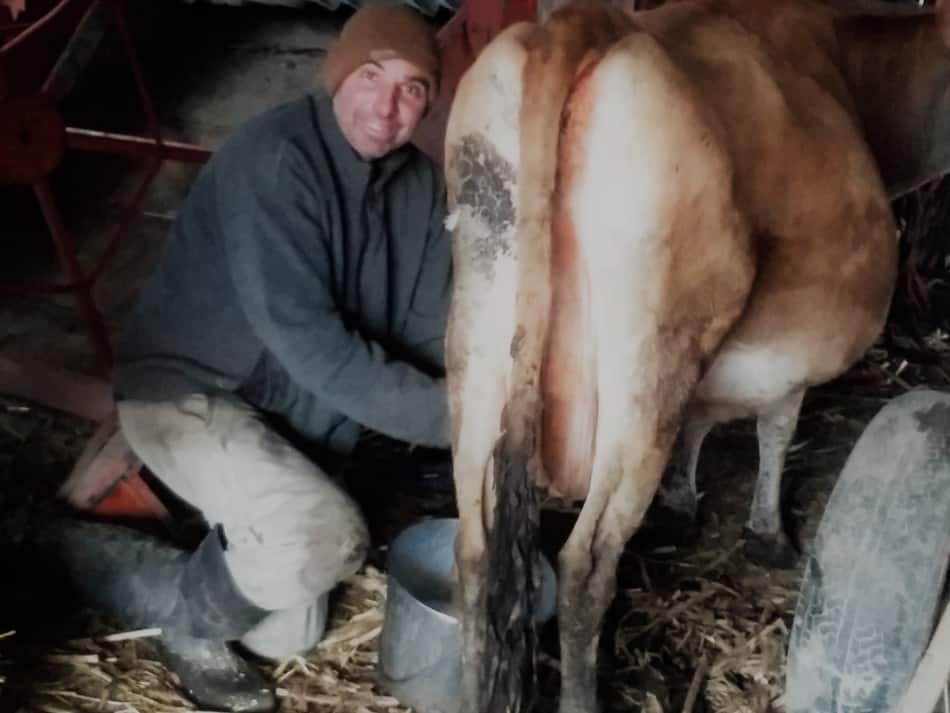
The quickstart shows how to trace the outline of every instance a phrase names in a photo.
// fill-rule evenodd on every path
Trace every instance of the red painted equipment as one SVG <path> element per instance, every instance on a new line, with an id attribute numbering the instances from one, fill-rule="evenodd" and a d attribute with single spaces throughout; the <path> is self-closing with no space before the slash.
<path id="1" fill-rule="evenodd" d="M 141 472 L 143 464 L 133 453 L 122 435 L 116 420 L 113 416 L 102 422 L 90 439 L 67 480 L 60 491 L 60 495 L 76 508 L 93 512 L 104 517 L 120 517 L 124 519 L 157 519 L 167 525 L 171 525 L 171 517 L 165 507 L 144 481 Z"/>
<path id="2" fill-rule="evenodd" d="M 60 0 L 36 22 L 0 26 L 0 155 L 0 184 L 31 185 L 55 245 L 66 283 L 52 285 L 34 284 L 0 285 L 0 292 L 10 294 L 71 292 L 75 297 L 79 312 L 103 370 L 111 366 L 111 350 L 107 330 L 92 295 L 92 289 L 116 250 L 163 159 L 200 163 L 206 161 L 211 153 L 198 147 L 164 140 L 129 32 L 121 0 Z M 105 248 L 91 270 L 84 273 L 77 258 L 75 244 L 63 220 L 48 180 L 67 150 L 91 151 L 143 158 L 148 163 L 145 175 L 116 220 Z M 148 137 L 119 135 L 66 126 L 58 105 L 74 84 L 109 25 L 118 32 L 129 68 L 133 76 L 148 126 Z"/>
<path id="3" fill-rule="evenodd" d="M 72 293 L 101 368 L 107 373 L 113 361 L 108 332 L 91 292 L 116 250 L 163 160 L 205 163 L 211 152 L 199 147 L 164 140 L 127 25 L 122 0 L 60 0 L 36 21 L 14 23 L 11 0 L 4 0 L 0 10 L 0 184 L 30 185 L 39 203 L 66 281 L 59 284 L 0 284 L 0 294 Z M 0 355 L 0 390 L 101 422 L 100 429 L 91 440 L 62 493 L 73 505 L 104 515 L 168 520 L 168 513 L 142 479 L 141 466 L 118 431 L 108 381 L 15 362 Z M 146 160 L 146 172 L 113 225 L 105 247 L 92 268 L 85 273 L 77 260 L 76 245 L 64 222 L 48 180 L 68 149 L 121 155 Z M 111 26 L 120 37 L 126 61 L 134 79 L 147 124 L 147 136 L 119 135 L 66 126 L 58 105 L 73 86 L 105 31 Z"/>

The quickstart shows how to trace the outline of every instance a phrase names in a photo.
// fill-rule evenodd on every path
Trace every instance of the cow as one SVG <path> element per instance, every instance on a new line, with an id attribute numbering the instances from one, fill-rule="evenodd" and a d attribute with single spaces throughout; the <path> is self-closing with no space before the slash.
<path id="1" fill-rule="evenodd" d="M 842 362 L 817 356 L 823 347 L 821 331 L 805 329 L 795 341 L 798 350 L 809 349 L 813 361 L 803 362 L 771 340 L 776 360 L 787 360 L 787 386 L 781 382 L 781 365 L 767 363 L 767 352 L 751 353 L 747 345 L 763 341 L 755 336 L 756 326 L 774 334 L 776 329 L 744 319 L 712 362 L 692 395 L 673 466 L 660 491 L 662 502 L 689 521 L 696 517 L 697 502 L 696 472 L 700 448 L 712 425 L 749 416 L 756 416 L 759 451 L 758 471 L 747 528 L 746 550 L 752 559 L 776 566 L 794 566 L 799 554 L 782 528 L 780 512 L 781 479 L 787 450 L 792 438 L 806 388 L 835 377 L 857 359 L 849 357 Z M 842 72 L 865 139 L 875 159 L 890 198 L 895 198 L 944 173 L 950 165 L 950 135 L 947 110 L 933 103 L 950 100 L 938 89 L 950 77 L 943 26 L 935 23 L 931 13 L 918 8 L 870 2 L 854 2 L 846 18 L 834 21 Z M 792 313 L 806 319 L 807 309 L 822 310 L 824 298 L 815 301 L 791 300 Z M 770 385 L 748 378 L 748 372 L 767 367 L 770 372 Z M 776 320 L 782 307 L 769 299 L 762 308 Z M 785 279 L 777 279 L 767 286 L 773 290 L 795 289 Z M 792 258 L 775 266 L 795 265 Z M 863 353 L 862 340 L 854 344 Z M 839 13 L 846 6 L 836 3 Z"/>
<path id="2" fill-rule="evenodd" d="M 535 635 L 529 617 L 537 587 L 538 506 L 547 494 L 585 502 L 559 557 L 560 713 L 593 712 L 596 705 L 596 653 L 601 620 L 613 596 L 618 557 L 652 501 L 678 433 L 695 449 L 709 423 L 755 414 L 763 462 L 749 525 L 784 546 L 777 508 L 780 471 L 805 389 L 839 375 L 859 358 L 882 330 L 895 280 L 898 241 L 888 199 L 944 172 L 950 164 L 946 127 L 950 111 L 950 5 L 904 17 L 873 17 L 802 0 L 684 0 L 649 11 L 631 12 L 616 6 L 576 3 L 559 9 L 542 24 L 514 24 L 487 46 L 459 84 L 446 131 L 445 154 L 455 275 L 446 346 L 454 468 L 460 520 L 456 551 L 464 656 L 462 700 L 465 711 L 518 711 L 526 702 Z"/>

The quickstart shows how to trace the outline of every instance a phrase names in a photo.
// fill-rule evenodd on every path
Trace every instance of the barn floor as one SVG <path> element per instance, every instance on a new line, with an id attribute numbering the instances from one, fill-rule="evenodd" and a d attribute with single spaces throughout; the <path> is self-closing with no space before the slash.
<path id="1" fill-rule="evenodd" d="M 655 515 L 629 545 L 619 569 L 618 595 L 608 615 L 601 646 L 601 690 L 605 711 L 780 712 L 785 644 L 797 593 L 799 570 L 768 570 L 750 563 L 741 552 L 741 528 L 746 516 L 756 465 L 754 427 L 742 422 L 713 432 L 701 460 L 702 520 L 698 538 L 687 544 Z M 260 7 L 156 4 L 138 18 L 140 47 L 164 125 L 173 137 L 214 147 L 241 120 L 306 90 L 345 14 Z M 0 593 L 0 710 L 31 712 L 91 711 L 168 713 L 192 708 L 176 691 L 147 639 L 108 641 L 109 626 L 57 598 L 56 583 L 44 582 L 28 567 L 19 567 L 0 550 L 4 584 Z M 406 448 L 379 437 L 361 443 L 347 480 L 371 521 L 375 548 L 366 569 L 341 588 L 329 640 L 310 656 L 269 669 L 280 683 L 284 711 L 400 711 L 398 703 L 373 686 L 376 644 L 385 593 L 385 546 L 400 529 L 424 516 L 453 513 L 451 495 L 416 492 L 407 480 L 377 474 L 398 472 L 407 459 Z M 786 516 L 793 535 L 807 548 L 836 476 L 865 424 L 889 398 L 921 384 L 950 391 L 950 344 L 940 331 L 929 337 L 929 353 L 896 353 L 891 338 L 842 378 L 808 394 L 786 471 Z M 0 400 L 0 523 L 14 522 L 24 504 L 50 501 L 93 429 L 89 422 L 5 396 Z M 0 301 L 0 354 L 94 374 L 94 361 L 68 298 Z M 164 169 L 96 296 L 112 329 L 117 327 L 154 260 L 194 169 L 171 164 Z M 55 187 L 87 261 L 93 259 L 103 244 L 108 215 L 128 191 L 139 170 L 135 165 L 95 156 L 69 156 L 55 177 Z M 138 120 L 124 68 L 115 66 L 115 47 L 107 42 L 66 106 L 73 124 L 135 132 Z M 29 192 L 0 188 L 5 227 L 0 281 L 51 273 L 52 254 Z M 558 682 L 556 624 L 542 631 L 538 711 L 553 711 Z M 552 557 L 568 532 L 573 513 L 548 511 L 541 520 L 544 547 Z"/>
<path id="2" fill-rule="evenodd" d="M 781 712 L 785 648 L 796 599 L 800 570 L 769 570 L 750 563 L 742 553 L 741 529 L 750 499 L 756 461 L 752 424 L 740 423 L 711 434 L 701 462 L 702 520 L 698 540 L 684 545 L 655 515 L 629 545 L 619 568 L 618 595 L 608 614 L 601 647 L 601 689 L 606 711 L 682 711 L 694 680 L 699 687 L 691 711 L 751 713 Z M 0 710 L 45 713 L 67 711 L 131 711 L 169 713 L 192 708 L 179 695 L 147 639 L 111 642 L 103 638 L 117 630 L 56 597 L 56 584 L 36 579 L 31 568 L 2 563 L 6 585 L 0 599 Z M 271 671 L 281 684 L 284 711 L 399 712 L 398 703 L 373 685 L 377 641 L 385 595 L 385 546 L 402 528 L 428 515 L 453 515 L 452 497 L 444 494 L 421 494 L 406 481 L 380 483 L 379 472 L 397 472 L 407 453 L 400 445 L 378 437 L 362 443 L 347 480 L 372 524 L 375 547 L 366 568 L 341 588 L 328 641 L 306 659 L 294 659 Z M 836 476 L 865 424 L 889 397 L 921 383 L 950 391 L 950 381 L 910 364 L 902 369 L 899 383 L 884 375 L 896 365 L 877 352 L 841 379 L 809 394 L 787 469 L 785 510 L 793 534 L 807 548 Z M 0 484 L 7 518 L 23 503 L 48 501 L 69 470 L 91 429 L 87 422 L 5 397 L 0 403 Z M 556 625 L 552 622 L 542 632 L 538 712 L 554 711 L 558 684 Z M 553 557 L 574 517 L 569 513 L 549 511 L 542 518 L 543 545 Z M 949 348 L 936 369 L 950 372 Z"/>

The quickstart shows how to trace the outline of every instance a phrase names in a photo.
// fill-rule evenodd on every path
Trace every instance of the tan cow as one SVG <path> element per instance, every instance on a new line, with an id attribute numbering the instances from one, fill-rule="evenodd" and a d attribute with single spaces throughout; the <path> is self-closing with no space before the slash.
<path id="1" fill-rule="evenodd" d="M 819 279 L 806 260 L 836 261 L 837 253 L 820 248 L 813 258 L 793 257 L 800 249 L 790 246 L 788 256 L 769 263 L 773 277 L 765 272 L 749 300 L 759 314 L 742 318 L 696 388 L 681 435 L 682 452 L 662 491 L 664 503 L 690 517 L 695 516 L 697 499 L 696 470 L 701 443 L 714 424 L 748 416 L 758 417 L 759 469 L 747 528 L 751 555 L 769 565 L 790 566 L 798 556 L 781 526 L 780 499 L 782 470 L 806 388 L 833 378 L 847 368 L 868 345 L 860 331 L 869 325 L 865 319 L 853 325 L 844 311 L 845 324 L 838 326 L 835 313 L 823 314 L 825 305 L 840 289 L 834 279 L 803 293 L 799 282 L 786 276 L 788 268 L 803 269 Z M 847 16 L 830 21 L 834 34 L 829 34 L 827 15 L 811 25 L 806 35 L 819 42 L 833 41 L 826 59 L 836 60 L 851 99 L 843 98 L 842 106 L 855 113 L 881 173 L 889 197 L 896 197 L 945 172 L 950 164 L 950 95 L 944 95 L 942 83 L 950 79 L 950 59 L 932 16 L 920 9 L 870 2 L 854 2 L 852 8 L 875 9 L 876 15 Z M 789 43 L 785 55 L 794 61 L 797 46 L 807 62 L 814 56 L 793 33 L 772 41 Z M 867 306 L 873 309 L 883 283 L 878 281 L 867 286 Z M 872 280 L 886 276 L 891 264 L 883 263 L 870 269 Z M 767 380 L 754 378 L 763 369 Z M 813 200 L 805 192 L 798 201 Z M 851 350 L 840 348 L 853 339 Z M 798 356 L 807 349 L 808 360 Z M 853 296 L 864 297 L 859 287 Z"/>
<path id="2" fill-rule="evenodd" d="M 563 8 L 542 26 L 513 26 L 488 46 L 459 85 L 446 136 L 446 162 L 454 235 L 456 282 L 447 344 L 456 486 L 461 519 L 457 550 L 465 648 L 464 701 L 467 711 L 518 711 L 533 642 L 527 615 L 532 603 L 537 509 L 544 492 L 586 501 L 560 557 L 561 713 L 595 709 L 597 639 L 602 617 L 614 593 L 616 561 L 657 490 L 675 436 L 724 418 L 758 415 L 765 473 L 750 523 L 782 544 L 777 515 L 779 474 L 804 389 L 844 372 L 867 348 L 882 328 L 895 277 L 896 233 L 876 158 L 893 193 L 946 169 L 949 64 L 939 29 L 950 27 L 946 6 L 933 16 L 883 20 L 850 15 L 802 0 L 688 0 L 636 14 L 599 6 Z"/>

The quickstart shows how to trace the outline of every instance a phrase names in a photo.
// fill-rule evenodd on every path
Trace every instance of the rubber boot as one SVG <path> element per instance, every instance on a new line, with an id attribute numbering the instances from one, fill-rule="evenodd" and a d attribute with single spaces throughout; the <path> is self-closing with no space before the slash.
<path id="1" fill-rule="evenodd" d="M 212 529 L 192 554 L 135 530 L 103 523 L 62 520 L 45 527 L 42 540 L 53 550 L 81 601 L 133 628 L 162 627 L 161 652 L 167 667 L 177 674 L 189 696 L 204 709 L 252 713 L 275 710 L 277 702 L 273 686 L 249 663 L 234 653 L 227 642 L 239 639 L 271 612 L 251 604 L 236 587 L 225 562 L 223 534 L 219 528 Z"/>

